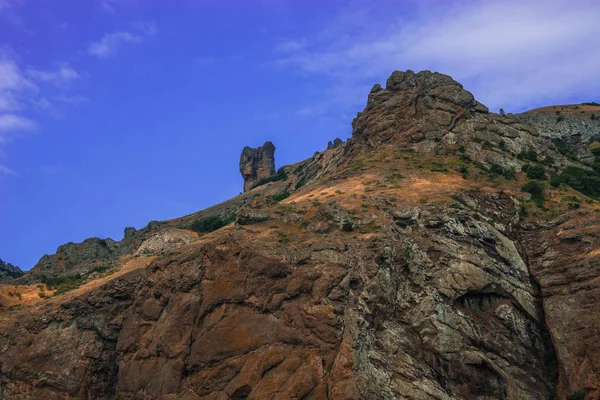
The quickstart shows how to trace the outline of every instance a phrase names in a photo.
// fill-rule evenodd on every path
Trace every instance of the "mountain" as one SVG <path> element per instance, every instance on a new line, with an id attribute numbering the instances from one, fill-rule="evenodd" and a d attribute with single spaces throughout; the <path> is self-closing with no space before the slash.
<path id="1" fill-rule="evenodd" d="M 274 145 L 243 149 L 239 168 L 245 178 L 244 193 L 208 209 L 173 220 L 152 223 L 137 232 L 128 227 L 123 240 L 97 239 L 61 246 L 55 255 L 46 256 L 10 290 L 44 292 L 37 298 L 30 296 L 0 311 L 0 398 L 5 399 L 448 399 L 524 399 L 575 398 L 600 399 L 600 227 L 599 141 L 584 131 L 575 141 L 566 129 L 548 130 L 556 114 L 493 114 L 450 76 L 430 72 L 394 71 L 384 87 L 374 85 L 365 108 L 352 122 L 353 136 L 345 143 L 338 141 L 306 160 L 274 170 Z"/>
<path id="2" fill-rule="evenodd" d="M 23 275 L 23 271 L 22 271 L 17 267 L 9 263 L 6 263 L 0 259 L 0 282 L 11 280 L 19 277 Z"/>

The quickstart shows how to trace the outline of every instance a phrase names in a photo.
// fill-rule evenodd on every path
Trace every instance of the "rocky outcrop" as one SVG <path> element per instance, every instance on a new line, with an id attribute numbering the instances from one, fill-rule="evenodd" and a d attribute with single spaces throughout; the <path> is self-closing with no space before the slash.
<path id="1" fill-rule="evenodd" d="M 598 323 L 600 262 L 598 205 L 591 200 L 570 211 L 549 196 L 545 208 L 536 208 L 537 217 L 524 220 L 530 195 L 518 190 L 524 180 L 519 152 L 533 149 L 549 168 L 570 164 L 538 130 L 513 116 L 492 114 L 452 78 L 434 72 L 393 72 L 385 88 L 374 86 L 365 109 L 353 122 L 353 138 L 295 165 L 280 168 L 282 178 L 207 211 L 151 226 L 140 231 L 128 229 L 123 244 L 89 242 L 86 248 L 58 249 L 70 260 L 105 260 L 127 249 L 135 260 L 148 260 L 150 266 L 124 273 L 115 279 L 94 280 L 73 296 L 55 297 L 34 308 L 0 315 L 0 398 L 97 399 L 477 399 L 549 399 L 584 390 L 588 399 L 600 399 Z M 237 216 L 235 223 L 198 237 L 183 229 L 196 217 L 233 214 Z M 258 183 L 264 147 L 244 151 L 239 168 Z M 513 179 L 491 175 L 492 166 L 507 168 L 520 175 Z M 560 188 L 554 196 L 565 196 L 568 188 Z"/>
<path id="2" fill-rule="evenodd" d="M 20 277 L 25 273 L 21 269 L 9 263 L 5 263 L 4 261 L 0 259 L 0 282 L 9 281 Z"/>
<path id="3" fill-rule="evenodd" d="M 574 114 L 573 115 L 565 114 L 536 113 L 528 112 L 517 115 L 520 120 L 536 128 L 540 135 L 556 141 L 562 142 L 582 161 L 593 161 L 593 157 L 588 151 L 588 145 L 594 140 L 600 139 L 600 107 L 598 107 L 598 118 L 592 118 L 588 115 Z"/>
<path id="4" fill-rule="evenodd" d="M 337 148 L 344 144 L 344 143 L 340 138 L 336 138 L 333 142 L 329 141 L 327 146 L 327 150 L 329 150 Z"/>
<path id="5" fill-rule="evenodd" d="M 142 255 L 153 255 L 175 250 L 182 246 L 191 242 L 197 238 L 194 234 L 188 231 L 176 229 L 164 229 L 151 236 L 143 242 L 137 250 L 135 254 Z"/>
<path id="6" fill-rule="evenodd" d="M 264 145 L 256 148 L 245 147 L 242 152 L 239 165 L 240 171 L 244 180 L 244 192 L 249 190 L 258 182 L 262 179 L 270 178 L 275 172 L 275 164 L 274 157 L 275 147 L 272 142 L 268 141 Z"/>
<path id="7" fill-rule="evenodd" d="M 569 393 L 578 390 L 587 391 L 587 399 L 600 399 L 600 370 L 597 363 L 600 359 L 600 273 L 600 218 L 597 213 L 583 212 L 573 212 L 567 217 L 558 218 L 548 223 L 535 224 L 527 226 L 525 244 L 529 257 L 532 276 L 540 285 L 547 324 L 556 350 L 559 374 L 559 388 L 562 393 Z"/>
<path id="8" fill-rule="evenodd" d="M 51 276 L 85 274 L 98 267 L 106 267 L 111 265 L 122 253 L 119 243 L 111 239 L 89 238 L 80 243 L 68 243 L 58 247 L 56 254 L 42 256 L 38 262 L 31 270 L 28 276 L 33 279 L 38 279 L 44 276 L 50 277 Z"/>
<path id="9" fill-rule="evenodd" d="M 549 139 L 540 136 L 535 128 L 522 122 L 517 117 L 504 117 L 491 113 L 457 82 L 447 75 L 425 71 L 417 73 L 395 71 L 387 81 L 385 89 L 376 84 L 369 94 L 367 106 L 353 121 L 353 134 L 350 146 L 346 146 L 347 157 L 379 147 L 388 145 L 392 148 L 407 148 L 426 154 L 454 154 L 461 152 L 466 157 L 489 169 L 494 163 L 512 171 L 520 171 L 525 162 L 515 157 L 523 150 L 533 150 L 544 158 L 550 159 L 557 163 L 565 162 Z"/>

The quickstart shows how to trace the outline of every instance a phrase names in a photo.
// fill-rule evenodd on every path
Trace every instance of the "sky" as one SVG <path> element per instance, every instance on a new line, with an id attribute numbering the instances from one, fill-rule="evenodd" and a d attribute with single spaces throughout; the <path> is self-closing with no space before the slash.
<path id="1" fill-rule="evenodd" d="M 259 146 L 269 139 L 276 145 L 276 167 L 300 161 L 325 148 L 329 140 L 351 137 L 351 119 L 364 107 L 369 89 L 376 83 L 383 84 L 393 70 L 434 70 L 453 76 L 493 111 L 520 112 L 537 106 L 600 101 L 600 2 L 596 0 L 379 0 L 171 0 L 0 0 L 0 258 L 29 270 L 44 253 L 53 254 L 59 245 L 92 237 L 121 239 L 125 226 L 144 227 L 149 221 L 169 219 L 194 212 L 239 194 L 243 185 L 237 164 L 243 146 Z"/>

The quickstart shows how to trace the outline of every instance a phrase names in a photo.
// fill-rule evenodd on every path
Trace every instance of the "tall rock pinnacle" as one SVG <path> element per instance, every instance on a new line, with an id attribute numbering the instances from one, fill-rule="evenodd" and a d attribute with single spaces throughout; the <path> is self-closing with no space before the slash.
<path id="1" fill-rule="evenodd" d="M 270 177 L 275 173 L 275 166 L 274 157 L 275 147 L 272 142 L 268 141 L 263 145 L 256 148 L 246 147 L 243 149 L 240 160 L 240 171 L 244 179 L 244 192 L 249 191 L 257 181 Z"/>

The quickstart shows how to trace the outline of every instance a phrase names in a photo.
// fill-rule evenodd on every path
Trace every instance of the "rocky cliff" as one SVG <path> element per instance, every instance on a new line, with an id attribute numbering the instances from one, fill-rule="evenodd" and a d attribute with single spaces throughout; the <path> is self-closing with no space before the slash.
<path id="1" fill-rule="evenodd" d="M 240 159 L 240 171 L 244 180 L 244 190 L 245 192 L 249 190 L 262 179 L 266 179 L 272 176 L 275 172 L 275 164 L 274 157 L 275 147 L 272 142 L 268 141 L 263 145 L 256 148 L 246 147 L 243 150 Z"/>
<path id="2" fill-rule="evenodd" d="M 600 106 L 595 103 L 588 103 L 579 105 L 553 106 L 533 110 L 517 115 L 519 119 L 536 128 L 541 135 L 550 138 L 556 142 L 565 144 L 575 157 L 582 161 L 586 162 L 593 161 L 593 156 L 589 150 L 589 145 L 600 138 Z"/>
<path id="3" fill-rule="evenodd" d="M 394 72 L 384 88 L 376 84 L 363 111 L 354 119 L 352 138 L 295 165 L 281 167 L 278 178 L 252 183 L 247 192 L 212 208 L 137 231 L 134 241 L 104 244 L 98 258 L 115 260 L 115 267 L 108 273 L 67 292 L 0 312 L 0 399 L 105 399 L 545 399 L 575 395 L 600 400 L 600 315 L 600 246 L 600 202 L 579 191 L 585 189 L 568 180 L 549 182 L 548 178 L 578 168 L 592 176 L 595 170 L 563 155 L 551 140 L 517 116 L 493 115 L 454 79 L 434 72 Z M 80 253 L 65 250 L 58 252 L 84 261 Z"/>
<path id="4" fill-rule="evenodd" d="M 17 267 L 9 263 L 6 263 L 0 259 L 0 282 L 11 280 L 18 278 L 23 275 L 23 271 L 22 271 Z"/>

